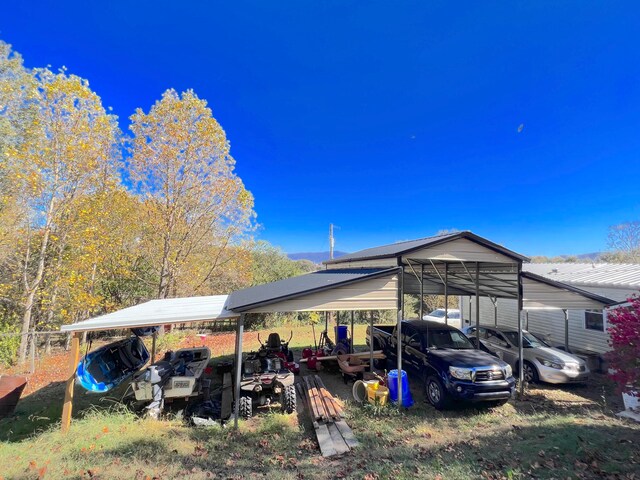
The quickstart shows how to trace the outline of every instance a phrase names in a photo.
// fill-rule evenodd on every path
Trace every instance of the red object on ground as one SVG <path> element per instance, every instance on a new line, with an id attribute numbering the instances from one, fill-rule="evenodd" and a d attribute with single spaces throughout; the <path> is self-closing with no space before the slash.
<path id="1" fill-rule="evenodd" d="M 10 415 L 14 410 L 26 385 L 27 381 L 26 377 L 16 376 L 0 376 L 0 418 Z"/>
<path id="2" fill-rule="evenodd" d="M 302 358 L 306 359 L 307 358 L 311 358 L 309 357 L 313 356 L 313 350 L 310 348 L 304 348 L 302 352 Z"/>
<path id="3" fill-rule="evenodd" d="M 307 368 L 312 370 L 316 370 L 317 368 L 317 357 L 315 356 L 311 356 L 313 357 L 309 357 L 307 364 Z"/>

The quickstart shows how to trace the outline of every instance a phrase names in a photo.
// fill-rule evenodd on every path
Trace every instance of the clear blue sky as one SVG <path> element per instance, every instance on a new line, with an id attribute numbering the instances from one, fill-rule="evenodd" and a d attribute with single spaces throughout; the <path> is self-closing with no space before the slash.
<path id="1" fill-rule="evenodd" d="M 291 252 L 328 249 L 328 223 L 338 224 L 336 248 L 347 251 L 428 235 L 445 228 L 468 229 L 525 254 L 581 253 L 605 249 L 608 225 L 640 218 L 640 6 L 639 2 L 529 1 L 285 1 L 169 2 L 157 1 L 4 1 L 0 16 L 0 37 L 22 53 L 28 66 L 67 66 L 71 72 L 85 77 L 119 117 L 124 131 L 136 106 L 147 110 L 166 88 L 193 89 L 209 103 L 230 139 L 239 174 L 255 196 L 261 237 Z"/>

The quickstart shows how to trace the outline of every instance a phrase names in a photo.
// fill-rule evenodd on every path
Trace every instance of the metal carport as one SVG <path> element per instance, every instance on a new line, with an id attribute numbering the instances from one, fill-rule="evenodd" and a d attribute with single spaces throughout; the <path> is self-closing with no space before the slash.
<path id="1" fill-rule="evenodd" d="M 402 370 L 401 326 L 404 294 L 431 294 L 444 295 L 446 309 L 449 295 L 474 295 L 478 307 L 480 295 L 495 298 L 511 298 L 517 300 L 519 316 L 518 329 L 521 337 L 523 304 L 530 308 L 586 308 L 609 306 L 615 301 L 522 271 L 522 263 L 529 259 L 470 232 L 457 232 L 363 250 L 325 263 L 325 270 L 233 292 L 228 297 L 220 296 L 208 306 L 202 304 L 201 308 L 211 311 L 191 320 L 189 308 L 172 308 L 172 301 L 185 299 L 158 300 L 83 322 L 63 327 L 63 331 L 73 332 L 213 320 L 220 318 L 237 318 L 235 355 L 236 361 L 236 376 L 235 395 L 239 397 L 244 319 L 245 313 L 276 312 L 379 310 L 397 310 L 398 370 Z M 67 408 L 67 398 L 72 398 L 74 373 L 78 353 L 77 332 L 73 345 L 75 359 L 67 386 L 63 416 L 63 430 L 69 426 L 64 414 L 70 417 L 71 405 Z M 126 327 L 113 326 L 112 319 L 129 317 Z M 153 314 L 163 315 L 166 306 L 168 312 L 160 322 L 152 320 Z M 476 325 L 479 325 L 479 308 L 476 308 Z M 400 406 L 402 388 L 398 388 Z M 238 417 L 238 402 L 236 402 L 236 422 Z M 522 358 L 522 340 L 519 354 Z"/>

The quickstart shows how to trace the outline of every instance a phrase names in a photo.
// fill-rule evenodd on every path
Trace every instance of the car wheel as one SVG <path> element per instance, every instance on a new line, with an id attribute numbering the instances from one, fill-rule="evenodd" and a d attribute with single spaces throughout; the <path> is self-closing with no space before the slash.
<path id="1" fill-rule="evenodd" d="M 539 375 L 537 370 L 535 366 L 531 363 L 527 361 L 523 361 L 523 374 L 525 382 L 530 383 L 539 383 Z"/>
<path id="2" fill-rule="evenodd" d="M 448 394 L 441 382 L 435 375 L 430 375 L 425 382 L 425 392 L 427 400 L 437 409 L 440 410 L 446 408 L 449 402 Z"/>

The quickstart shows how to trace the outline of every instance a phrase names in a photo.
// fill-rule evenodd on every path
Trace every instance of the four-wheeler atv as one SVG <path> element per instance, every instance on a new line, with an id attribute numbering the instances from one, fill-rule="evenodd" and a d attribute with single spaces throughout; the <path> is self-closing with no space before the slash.
<path id="1" fill-rule="evenodd" d="M 285 368 L 295 374 L 300 373 L 300 367 L 298 363 L 294 362 L 293 352 L 288 348 L 293 334 L 291 330 L 290 338 L 286 342 L 282 341 L 278 333 L 270 333 L 267 340 L 266 344 L 263 344 L 258 333 L 258 340 L 261 346 L 258 352 L 264 354 L 265 351 L 267 355 L 274 354 L 283 360 L 284 369 Z"/>
<path id="2" fill-rule="evenodd" d="M 282 411 L 291 414 L 296 408 L 296 393 L 294 385 L 294 374 L 286 368 L 285 362 L 278 353 L 271 351 L 266 346 L 257 352 L 251 352 L 242 364 L 241 395 L 239 401 L 239 412 L 241 417 L 247 419 L 252 416 L 254 406 L 270 405 L 272 401 L 280 402 Z"/>

